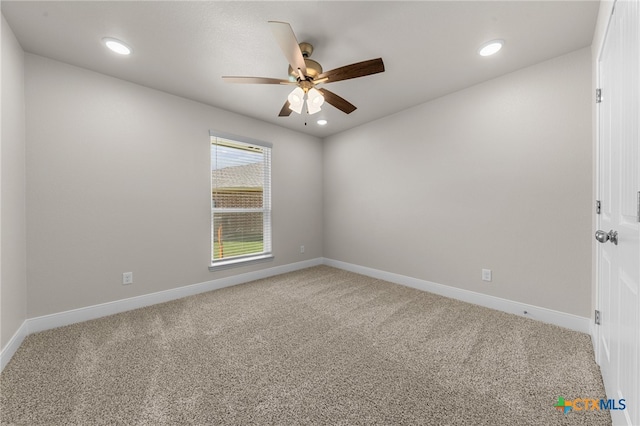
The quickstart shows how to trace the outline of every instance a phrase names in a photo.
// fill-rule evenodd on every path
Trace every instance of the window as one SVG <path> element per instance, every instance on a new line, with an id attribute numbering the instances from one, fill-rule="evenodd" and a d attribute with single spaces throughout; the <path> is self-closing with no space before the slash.
<path id="1" fill-rule="evenodd" d="M 271 241 L 271 145 L 263 142 L 211 132 L 211 206 L 212 234 L 211 239 L 212 255 L 211 268 L 227 266 L 248 262 L 272 258 Z"/>

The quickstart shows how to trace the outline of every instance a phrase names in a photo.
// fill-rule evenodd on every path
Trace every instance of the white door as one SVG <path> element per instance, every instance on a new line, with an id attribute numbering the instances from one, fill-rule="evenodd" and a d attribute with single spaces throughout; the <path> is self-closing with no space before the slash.
<path id="1" fill-rule="evenodd" d="M 599 85 L 602 91 L 602 100 L 599 106 L 599 158 L 598 185 L 601 213 L 598 217 L 598 232 L 595 237 L 602 243 L 598 245 L 598 293 L 597 308 L 601 313 L 601 324 L 598 331 L 598 357 L 608 398 L 617 400 L 625 399 L 626 410 L 611 410 L 614 425 L 640 425 L 640 193 L 640 125 L 640 0 L 618 0 L 615 5 L 599 60 Z"/>

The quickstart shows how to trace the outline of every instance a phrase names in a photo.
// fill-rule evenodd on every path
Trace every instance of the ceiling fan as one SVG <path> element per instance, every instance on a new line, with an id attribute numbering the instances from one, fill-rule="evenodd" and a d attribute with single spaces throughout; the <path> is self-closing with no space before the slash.
<path id="1" fill-rule="evenodd" d="M 289 63 L 289 80 L 272 78 L 227 76 L 222 76 L 223 80 L 232 83 L 257 84 L 274 84 L 295 85 L 296 87 L 288 96 L 286 101 L 279 114 L 282 117 L 290 115 L 293 110 L 300 115 L 306 99 L 307 111 L 310 115 L 318 112 L 325 101 L 331 105 L 347 114 L 352 112 L 357 108 L 345 99 L 324 88 L 316 88 L 317 85 L 361 77 L 377 73 L 384 72 L 384 64 L 381 58 L 373 59 L 348 65 L 324 72 L 320 64 L 309 58 L 313 51 L 313 46 L 308 43 L 299 43 L 289 23 L 276 21 L 268 21 L 270 27 L 275 38 Z"/>

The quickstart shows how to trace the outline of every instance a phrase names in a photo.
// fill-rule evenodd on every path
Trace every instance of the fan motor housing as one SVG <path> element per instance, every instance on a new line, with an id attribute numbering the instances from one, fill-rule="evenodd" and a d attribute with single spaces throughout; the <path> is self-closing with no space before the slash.
<path id="1" fill-rule="evenodd" d="M 322 68 L 320 64 L 314 60 L 307 58 L 304 59 L 307 71 L 306 76 L 312 78 L 310 79 L 315 79 L 318 75 L 322 73 Z M 298 79 L 298 75 L 297 70 L 295 72 L 290 65 L 288 71 L 289 75 L 295 79 Z"/>
<path id="2" fill-rule="evenodd" d="M 318 75 L 322 73 L 322 68 L 320 64 L 314 60 L 309 58 L 313 52 L 314 48 L 311 44 L 306 42 L 301 42 L 299 45 L 302 55 L 304 59 L 307 70 L 306 77 L 310 77 L 311 79 L 315 79 Z M 297 70 L 293 70 L 291 66 L 289 66 L 288 71 L 289 75 L 293 78 L 295 82 L 299 77 Z"/>

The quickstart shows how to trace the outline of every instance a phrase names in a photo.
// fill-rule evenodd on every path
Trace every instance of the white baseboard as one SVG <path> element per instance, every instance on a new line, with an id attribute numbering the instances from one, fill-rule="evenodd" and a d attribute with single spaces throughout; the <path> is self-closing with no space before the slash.
<path id="1" fill-rule="evenodd" d="M 531 305 L 440 284 L 406 276 L 325 258 L 316 258 L 309 260 L 255 271 L 140 296 L 28 319 L 23 323 L 0 353 L 0 372 L 4 369 L 27 335 L 37 332 L 111 315 L 206 292 L 323 264 L 421 290 L 490 308 L 534 319 L 577 331 L 593 335 L 590 319 Z"/>
<path id="2" fill-rule="evenodd" d="M 22 343 L 25 338 L 28 334 L 28 328 L 27 321 L 24 321 L 9 341 L 5 346 L 0 352 L 0 372 L 2 371 L 11 359 Z"/>
<path id="3" fill-rule="evenodd" d="M 28 319 L 28 334 L 111 315 L 144 307 L 166 302 L 201 293 L 236 285 L 301 269 L 322 264 L 323 258 L 317 258 L 309 260 L 221 278 L 209 281 L 158 292 L 115 301 L 72 310 Z"/>
<path id="4" fill-rule="evenodd" d="M 178 299 L 197 294 L 245 283 L 252 281 L 323 264 L 322 257 L 236 275 L 168 290 L 71 310 L 63 312 L 27 319 L 5 347 L 0 353 L 0 372 L 9 361 L 24 339 L 29 334 L 115 314 Z"/>
<path id="5" fill-rule="evenodd" d="M 591 322 L 588 318 L 510 300 L 471 291 L 397 274 L 357 265 L 325 258 L 323 263 L 326 265 L 383 280 L 470 303 L 552 324 L 565 328 L 584 333 L 591 334 Z"/>

